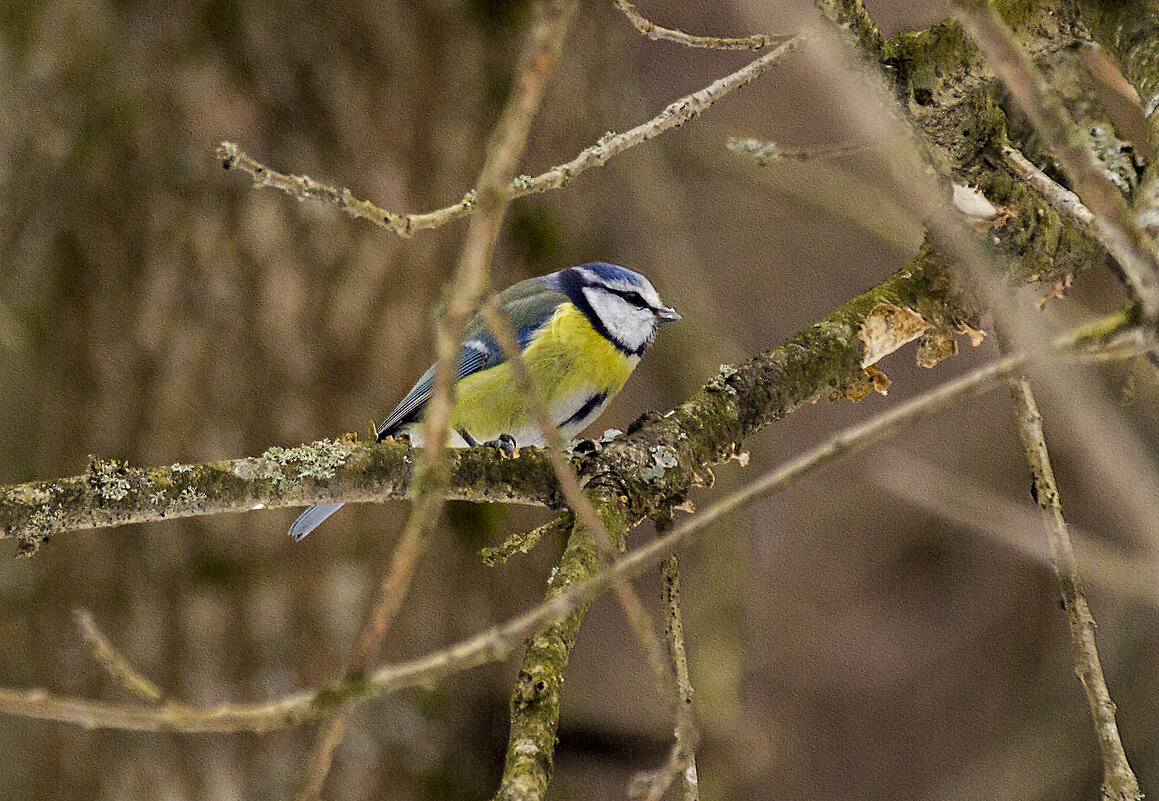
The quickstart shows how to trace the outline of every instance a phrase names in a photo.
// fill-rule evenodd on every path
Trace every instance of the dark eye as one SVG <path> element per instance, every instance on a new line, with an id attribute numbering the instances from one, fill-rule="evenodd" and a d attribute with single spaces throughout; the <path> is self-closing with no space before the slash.
<path id="1" fill-rule="evenodd" d="M 641 307 L 647 307 L 647 304 L 640 294 L 636 292 L 625 292 L 622 296 L 623 298 L 634 305 Z"/>

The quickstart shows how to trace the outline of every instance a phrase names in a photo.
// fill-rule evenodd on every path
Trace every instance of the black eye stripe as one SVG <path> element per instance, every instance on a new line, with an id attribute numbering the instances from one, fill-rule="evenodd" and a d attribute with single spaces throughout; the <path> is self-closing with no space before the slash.
<path id="1" fill-rule="evenodd" d="M 609 287 L 604 287 L 605 291 L 615 295 L 638 307 L 648 309 L 652 308 L 648 302 L 643 298 L 641 294 L 635 291 L 614 289 Z"/>

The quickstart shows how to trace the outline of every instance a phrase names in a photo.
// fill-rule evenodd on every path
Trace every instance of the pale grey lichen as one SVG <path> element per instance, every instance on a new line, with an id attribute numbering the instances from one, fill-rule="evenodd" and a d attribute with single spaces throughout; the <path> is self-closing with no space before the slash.
<path id="1" fill-rule="evenodd" d="M 152 505 L 160 505 L 165 502 L 165 495 L 164 491 L 160 491 L 153 492 L 150 496 L 150 501 Z"/>
<path id="2" fill-rule="evenodd" d="M 125 463 L 113 460 L 93 461 L 90 466 L 93 475 L 92 481 L 100 497 L 106 501 L 118 501 L 123 499 L 129 494 L 131 487 L 129 480 L 124 473 Z"/>
<path id="3" fill-rule="evenodd" d="M 754 138 L 740 138 L 730 137 L 727 141 L 726 146 L 729 151 L 738 154 L 750 156 L 761 166 L 767 166 L 784 160 L 784 154 L 782 150 L 775 142 L 769 141 L 765 142 Z"/>
<path id="4" fill-rule="evenodd" d="M 192 506 L 198 505 L 206 500 L 207 496 L 201 492 L 192 487 L 186 487 L 181 492 L 178 498 L 179 502 L 185 505 Z"/>
<path id="5" fill-rule="evenodd" d="M 534 184 L 534 179 L 531 175 L 521 174 L 514 179 L 512 183 L 513 187 L 517 189 L 530 189 Z"/>
<path id="6" fill-rule="evenodd" d="M 709 391 L 723 392 L 733 395 L 739 394 L 736 389 L 727 383 L 728 379 L 739 372 L 739 368 L 728 364 L 721 364 L 719 373 L 708 381 L 705 388 Z"/>
<path id="7" fill-rule="evenodd" d="M 190 472 L 194 469 L 194 465 L 186 465 L 178 463 L 174 463 L 170 468 L 173 472 L 181 473 L 185 473 Z"/>
<path id="8" fill-rule="evenodd" d="M 298 478 L 311 478 L 317 480 L 326 480 L 333 477 L 336 472 L 345 462 L 354 449 L 354 444 L 345 440 L 321 440 L 308 445 L 304 445 L 293 448 L 273 447 L 266 450 L 260 458 L 261 465 L 251 465 L 255 469 L 260 469 L 265 479 L 270 479 L 280 488 L 286 488 L 292 481 L 285 471 L 289 468 L 295 469 Z"/>
<path id="9" fill-rule="evenodd" d="M 658 482 L 663 479 L 668 468 L 676 467 L 679 463 L 675 455 L 667 448 L 657 444 L 650 449 L 653 460 L 653 464 L 642 467 L 639 472 L 640 477 L 647 482 Z"/>

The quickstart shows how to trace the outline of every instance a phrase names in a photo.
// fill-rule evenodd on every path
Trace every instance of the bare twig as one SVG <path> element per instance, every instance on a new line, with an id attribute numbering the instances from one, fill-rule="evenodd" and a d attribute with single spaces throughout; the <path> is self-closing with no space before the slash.
<path id="1" fill-rule="evenodd" d="M 581 173 L 603 165 L 620 153 L 679 126 L 702 113 L 724 96 L 745 85 L 766 72 L 805 43 L 806 35 L 798 35 L 740 69 L 722 78 L 705 88 L 676 100 L 653 118 L 624 133 L 608 133 L 568 162 L 556 166 L 535 177 L 522 175 L 504 184 L 503 194 L 510 200 L 563 187 Z M 467 192 L 462 200 L 441 209 L 424 213 L 391 213 L 353 195 L 348 188 L 339 189 L 303 176 L 279 173 L 246 154 L 235 143 L 223 142 L 217 152 L 225 168 L 237 168 L 252 175 L 256 186 L 276 188 L 302 200 L 311 199 L 334 203 L 353 216 L 368 220 L 401 236 L 409 236 L 418 231 L 432 229 L 473 214 L 480 209 L 480 187 Z"/>
<path id="2" fill-rule="evenodd" d="M 1003 162 L 1020 177 L 1042 194 L 1055 210 L 1093 237 L 1099 238 L 1099 231 L 1094 216 L 1074 193 L 1057 183 L 1031 162 L 1018 149 L 1006 144 L 1002 149 Z M 1106 248 L 1108 244 L 1099 239 Z"/>
<path id="3" fill-rule="evenodd" d="M 943 408 L 993 389 L 1009 372 L 1022 368 L 1036 351 L 1003 358 L 942 385 L 857 426 L 847 428 L 823 444 L 787 462 L 676 527 L 672 531 L 627 554 L 608 569 L 574 585 L 527 613 L 440 651 L 401 663 L 385 665 L 357 679 L 344 678 L 312 691 L 293 694 L 266 703 L 202 708 L 111 704 L 72 698 L 53 697 L 41 690 L 21 691 L 0 689 L 0 712 L 76 724 L 88 728 L 116 728 L 125 730 L 199 732 L 270 731 L 326 715 L 347 698 L 370 698 L 412 687 L 431 685 L 454 673 L 506 658 L 521 638 L 549 622 L 558 620 L 608 590 L 614 581 L 638 576 L 726 515 L 837 460 L 872 445 Z M 1090 337 L 1100 340 L 1109 333 L 1125 330 L 1129 324 L 1125 315 L 1112 315 L 1071 334 L 1056 344 L 1060 347 L 1073 346 Z"/>
<path id="4" fill-rule="evenodd" d="M 693 711 L 693 689 L 690 678 L 685 643 L 682 607 L 680 596 L 680 583 L 678 557 L 674 554 L 662 563 L 663 597 L 670 657 L 676 678 L 680 701 L 676 718 L 675 735 L 677 750 L 682 760 L 681 772 L 684 801 L 699 801 L 699 789 L 695 750 L 698 738 Z"/>
<path id="5" fill-rule="evenodd" d="M 435 329 L 438 359 L 434 390 L 425 410 L 423 468 L 424 486 L 408 522 L 373 607 L 358 638 L 349 664 L 348 677 L 360 677 L 374 660 L 387 629 L 407 594 L 417 561 L 442 510 L 447 479 L 441 467 L 445 447 L 453 387 L 463 333 L 488 280 L 490 260 L 511 196 L 503 191 L 515 171 L 555 61 L 576 9 L 577 0 L 544 0 L 536 6 L 536 18 L 519 62 L 515 87 L 490 140 L 477 184 L 480 213 L 472 219 L 452 282 L 447 312 Z M 300 781 L 299 801 L 314 801 L 320 794 L 353 707 L 354 699 L 343 701 L 321 733 Z"/>
<path id="6" fill-rule="evenodd" d="M 1085 142 L 1066 108 L 1016 41 L 1013 34 L 992 6 L 982 0 L 955 0 L 955 9 L 965 28 L 981 47 L 989 62 L 1048 145 L 1069 177 L 1078 195 L 1093 214 L 1100 240 L 1120 265 L 1139 303 L 1143 320 L 1153 327 L 1159 321 L 1159 259 L 1146 232 L 1141 228 L 1126 201 L 1114 184 L 1093 165 Z"/>
<path id="7" fill-rule="evenodd" d="M 693 35 L 679 30 L 662 27 L 652 22 L 639 13 L 634 4 L 627 0 L 614 0 L 615 6 L 626 16 L 638 33 L 651 41 L 666 40 L 691 48 L 726 50 L 756 50 L 765 48 L 775 42 L 790 38 L 785 34 L 775 35 L 757 34 L 744 37 L 717 37 Z"/>
<path id="8" fill-rule="evenodd" d="M 1109 801 L 1137 801 L 1143 797 L 1137 780 L 1128 762 L 1115 719 L 1115 707 L 1106 684 L 1095 642 L 1095 623 L 1084 594 L 1077 564 L 1044 436 L 1042 419 L 1028 380 L 1024 375 L 1016 375 L 1010 385 L 1020 434 L 1033 477 L 1036 497 L 1047 532 L 1053 568 L 1059 581 L 1062 599 L 1069 621 L 1073 645 L 1076 671 L 1085 689 L 1102 755 L 1104 770 L 1103 795 Z"/>
<path id="9" fill-rule="evenodd" d="M 91 613 L 86 610 L 74 610 L 74 619 L 79 628 L 92 657 L 117 681 L 134 695 L 156 704 L 168 703 L 163 692 L 150 680 L 136 671 L 128 661 L 112 644 L 98 628 Z"/>

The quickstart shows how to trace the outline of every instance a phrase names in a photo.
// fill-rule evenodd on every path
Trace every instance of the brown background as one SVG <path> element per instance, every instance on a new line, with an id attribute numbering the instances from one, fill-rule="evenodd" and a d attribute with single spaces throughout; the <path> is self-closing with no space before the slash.
<path id="1" fill-rule="evenodd" d="M 91 453 L 148 466 L 240 456 L 367 427 L 390 409 L 431 359 L 431 314 L 463 236 L 462 222 L 405 241 L 318 204 L 301 204 L 221 170 L 211 153 L 226 138 L 274 166 L 343 184 L 393 210 L 427 210 L 462 197 L 503 100 L 527 9 L 524 1 L 306 2 L 45 0 L 5 4 L 0 20 L 0 483 L 79 473 Z M 918 456 L 1027 509 L 1029 480 L 1003 392 L 943 413 L 870 453 L 737 514 L 684 556 L 689 645 L 703 735 L 700 763 L 705 798 L 1093 798 L 1101 772 L 1052 579 L 1045 565 L 880 490 L 894 455 Z M 515 203 L 494 266 L 497 285 L 598 258 L 644 271 L 685 320 L 668 328 L 595 430 L 625 425 L 646 408 L 668 409 L 717 371 L 807 326 L 904 263 L 919 239 L 919 221 L 899 212 L 883 166 L 901 156 L 883 141 L 851 155 L 761 169 L 723 148 L 731 134 L 809 148 L 860 142 L 838 91 L 800 56 L 695 120 L 554 192 Z M 388 557 L 406 505 L 349 507 L 299 546 L 284 536 L 293 512 L 273 511 L 60 536 L 31 561 L 0 563 L 0 684 L 111 699 L 126 698 L 84 654 L 70 612 L 87 607 L 138 668 L 176 696 L 200 704 L 267 698 L 319 683 L 341 669 L 378 565 Z M 52 723 L 0 718 L 0 795 L 17 799 L 286 799 L 313 737 L 309 727 L 266 735 L 192 736 L 91 732 Z M 357 715 L 328 786 L 327 798 L 488 798 L 501 766 L 513 664 L 497 665 L 371 703 Z M 622 131 L 752 58 L 641 41 L 610 4 L 583 5 L 523 161 L 529 174 L 566 160 L 610 130 Z M 622 798 L 629 776 L 664 759 L 671 728 L 616 604 L 598 602 L 581 632 L 568 681 L 554 798 Z M 540 512 L 452 505 L 386 649 L 389 659 L 420 654 L 509 617 L 539 599 L 560 543 L 492 570 L 479 563 L 477 548 L 545 518 Z M 1095 575 L 1092 603 L 1127 746 L 1146 792 L 1159 792 L 1155 607 L 1102 586 Z M 903 352 L 882 365 L 895 381 L 890 397 L 808 407 L 750 440 L 752 465 L 723 467 L 700 505 L 833 432 L 994 356 L 992 341 L 926 373 Z M 1049 418 L 1048 430 L 1069 516 L 1093 538 L 1130 542 L 1115 514 L 1122 501 Z M 658 21 L 705 33 L 793 30 L 810 8 L 656 0 L 640 9 Z M 1118 286 L 1096 270 L 1048 313 L 1069 319 L 1119 302 Z M 876 2 L 869 7 L 889 31 L 937 20 L 942 9 Z M 1159 437 L 1153 406 L 1138 402 L 1123 410 L 1154 458 Z M 659 594 L 651 577 L 638 583 L 645 598 Z"/>

